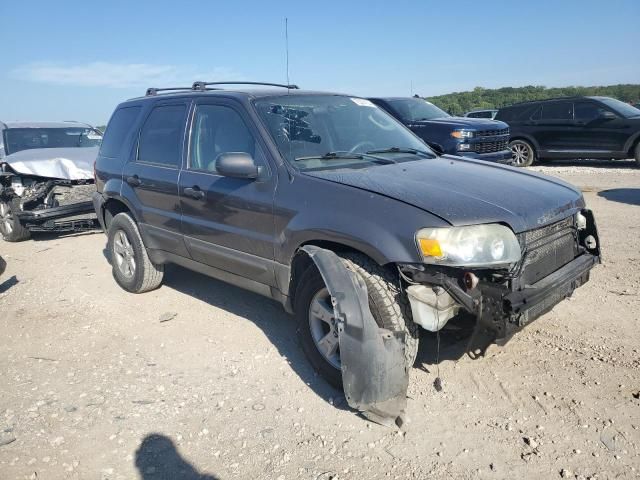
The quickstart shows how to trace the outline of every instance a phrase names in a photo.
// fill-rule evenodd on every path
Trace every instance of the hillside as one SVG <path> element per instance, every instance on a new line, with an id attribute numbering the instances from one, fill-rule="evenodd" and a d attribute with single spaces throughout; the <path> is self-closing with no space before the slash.
<path id="1" fill-rule="evenodd" d="M 461 115 L 470 110 L 479 109 L 499 108 L 519 102 L 574 95 L 599 95 L 613 97 L 626 102 L 640 102 L 640 84 L 618 84 L 620 85 L 580 87 L 571 87 L 549 88 L 542 86 L 508 87 L 496 89 L 486 89 L 482 87 L 476 87 L 473 91 L 459 92 L 425 98 L 453 115 Z"/>

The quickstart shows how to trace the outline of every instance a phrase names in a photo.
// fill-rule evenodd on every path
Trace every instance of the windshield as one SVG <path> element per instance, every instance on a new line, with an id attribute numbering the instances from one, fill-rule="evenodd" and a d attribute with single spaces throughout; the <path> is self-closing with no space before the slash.
<path id="1" fill-rule="evenodd" d="M 414 160 L 433 155 L 427 146 L 395 119 L 366 99 L 332 95 L 292 95 L 259 99 L 255 103 L 258 112 L 285 159 L 300 170 L 313 170 L 343 168 L 360 168 L 400 161 Z"/>
<path id="2" fill-rule="evenodd" d="M 405 122 L 413 122 L 425 120 L 430 120 L 440 118 L 450 117 L 449 114 L 432 104 L 424 100 L 416 98 L 409 98 L 405 99 L 394 99 L 387 101 L 391 106 Z"/>
<path id="3" fill-rule="evenodd" d="M 614 110 L 625 118 L 629 118 L 633 117 L 640 116 L 640 109 L 637 108 L 631 105 L 615 99 L 606 97 L 599 99 L 600 101 Z"/>
<path id="4" fill-rule="evenodd" d="M 69 127 L 67 128 L 9 128 L 4 131 L 6 155 L 29 149 L 50 148 L 87 147 L 99 146 L 103 137 L 98 131 L 88 127 Z"/>

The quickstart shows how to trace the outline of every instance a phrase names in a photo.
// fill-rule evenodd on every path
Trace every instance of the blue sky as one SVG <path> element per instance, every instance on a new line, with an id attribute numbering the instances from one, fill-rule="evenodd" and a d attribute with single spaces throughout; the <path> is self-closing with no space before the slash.
<path id="1" fill-rule="evenodd" d="M 414 94 L 431 95 L 482 87 L 537 85 L 553 86 L 640 83 L 640 1 L 466 1 L 335 1 L 177 2 L 148 1 L 58 2 L 33 0 L 28 2 L 8 1 L 0 2 L 2 68 L 0 72 L 0 120 L 47 120 L 72 119 L 104 124 L 119 101 L 142 94 L 147 86 L 190 85 L 195 79 L 234 79 L 285 82 L 284 18 L 289 17 L 290 79 L 305 88 L 347 92 L 359 95 L 410 95 L 412 83 Z"/>

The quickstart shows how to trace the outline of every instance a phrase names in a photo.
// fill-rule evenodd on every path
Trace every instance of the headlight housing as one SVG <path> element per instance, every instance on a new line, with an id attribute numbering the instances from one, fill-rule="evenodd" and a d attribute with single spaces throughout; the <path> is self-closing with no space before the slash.
<path id="1" fill-rule="evenodd" d="M 455 138 L 461 139 L 468 138 L 472 138 L 474 134 L 474 132 L 470 130 L 460 129 L 451 132 L 451 136 Z"/>
<path id="2" fill-rule="evenodd" d="M 416 234 L 416 243 L 425 263 L 464 267 L 480 267 L 512 264 L 521 259 L 521 252 L 519 243 L 515 235 L 508 227 L 498 224 L 488 224 L 471 226 L 436 228 L 426 228 L 419 230 Z"/>

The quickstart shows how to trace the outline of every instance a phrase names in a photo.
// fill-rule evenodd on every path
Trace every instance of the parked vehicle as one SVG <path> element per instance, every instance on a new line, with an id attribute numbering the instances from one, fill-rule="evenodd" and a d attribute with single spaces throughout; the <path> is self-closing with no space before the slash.
<path id="1" fill-rule="evenodd" d="M 101 133 L 89 125 L 76 122 L 0 122 L 0 233 L 5 241 L 14 242 L 25 240 L 35 231 L 53 231 L 62 232 L 92 230 L 97 226 L 90 197 L 93 192 L 93 166 L 102 137 Z"/>
<path id="2" fill-rule="evenodd" d="M 164 265 L 172 262 L 277 300 L 296 317 L 301 345 L 314 367 L 333 385 L 343 386 L 348 403 L 374 418 L 396 418 L 405 403 L 409 368 L 415 360 L 419 338 L 418 326 L 437 332 L 458 312 L 468 312 L 478 321 L 472 344 L 481 350 L 493 341 L 504 340 L 551 308 L 588 280 L 591 268 L 600 261 L 599 244 L 595 221 L 579 190 L 559 180 L 501 166 L 448 155 L 438 156 L 399 122 L 365 98 L 301 91 L 291 86 L 285 90 L 221 89 L 221 84 L 196 82 L 191 89 L 149 89 L 146 96 L 121 103 L 110 118 L 96 164 L 95 211 L 107 235 L 107 248 L 116 282 L 127 291 L 138 293 L 156 289 L 163 281 Z"/>
<path id="3" fill-rule="evenodd" d="M 416 97 L 391 97 L 387 98 L 369 98 L 372 102 L 385 110 L 403 123 L 435 150 L 441 153 L 464 156 L 492 162 L 511 163 L 511 154 L 508 147 L 509 129 L 505 123 L 487 119 L 456 117 L 450 115 L 431 103 Z"/>
<path id="4" fill-rule="evenodd" d="M 470 118 L 482 118 L 495 119 L 495 117 L 498 111 L 497 109 L 488 109 L 484 110 L 475 110 L 465 113 L 464 116 Z"/>
<path id="5" fill-rule="evenodd" d="M 628 104 L 609 97 L 591 96 L 593 97 L 570 97 L 521 103 L 500 109 L 496 118 L 509 124 L 511 131 L 510 143 L 514 164 L 518 166 L 529 166 L 537 160 L 546 161 L 557 159 L 621 159 L 634 158 L 640 166 L 640 110 Z"/>

